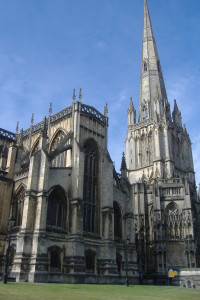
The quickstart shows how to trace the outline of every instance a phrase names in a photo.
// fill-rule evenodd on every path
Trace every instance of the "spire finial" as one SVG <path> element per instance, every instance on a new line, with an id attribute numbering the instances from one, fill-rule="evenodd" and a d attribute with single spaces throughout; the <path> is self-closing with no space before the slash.
<path id="1" fill-rule="evenodd" d="M 48 128 L 47 123 L 47 119 L 45 115 L 43 122 L 42 132 L 42 136 L 45 137 L 47 136 L 47 130 Z"/>
<path id="2" fill-rule="evenodd" d="M 132 97 L 133 96 L 130 97 L 129 110 L 134 110 L 133 102 Z"/>
<path id="3" fill-rule="evenodd" d="M 81 102 L 82 98 L 82 89 L 80 87 L 79 96 L 79 102 Z"/>
<path id="4" fill-rule="evenodd" d="M 52 103 L 51 101 L 49 108 L 49 112 L 48 125 L 48 135 L 50 139 L 51 125 L 51 121 L 52 107 Z"/>
<path id="5" fill-rule="evenodd" d="M 104 116 L 107 117 L 108 117 L 108 107 L 107 102 L 104 108 Z"/>
<path id="6" fill-rule="evenodd" d="M 174 111 L 178 111 L 179 110 L 178 107 L 176 99 L 174 99 Z"/>
<path id="7" fill-rule="evenodd" d="M 31 121 L 30 128 L 29 141 L 29 151 L 31 149 L 32 135 L 32 130 L 34 118 L 34 114 L 32 113 Z"/>
<path id="8" fill-rule="evenodd" d="M 130 97 L 130 101 L 129 106 L 127 113 L 128 121 L 128 126 L 130 125 L 134 125 L 136 122 L 136 111 L 133 105 L 132 97 Z"/>
<path id="9" fill-rule="evenodd" d="M 16 138 L 18 134 L 19 125 L 19 121 L 17 121 L 16 128 Z"/>
<path id="10" fill-rule="evenodd" d="M 49 116 L 51 116 L 52 112 L 52 103 L 51 101 L 49 108 Z"/>
<path id="11" fill-rule="evenodd" d="M 32 113 L 31 122 L 31 127 L 33 125 L 34 119 L 34 113 Z"/>
<path id="12" fill-rule="evenodd" d="M 73 90 L 73 95 L 72 100 L 73 98 L 73 103 L 75 103 L 76 96 L 75 95 L 75 87 Z"/>
<path id="13" fill-rule="evenodd" d="M 23 127 L 20 131 L 19 137 L 17 143 L 20 147 L 21 146 L 23 145 Z"/>
<path id="14" fill-rule="evenodd" d="M 127 170 L 126 162 L 125 158 L 125 154 L 123 151 L 122 156 L 121 169 L 120 168 L 121 172 L 123 170 Z"/>

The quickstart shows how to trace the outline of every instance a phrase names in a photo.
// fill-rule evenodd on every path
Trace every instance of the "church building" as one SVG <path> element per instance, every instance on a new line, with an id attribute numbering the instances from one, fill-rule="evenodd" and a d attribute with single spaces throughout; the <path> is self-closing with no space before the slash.
<path id="1" fill-rule="evenodd" d="M 141 274 L 150 280 L 167 278 L 167 268 L 193 268 L 200 267 L 200 204 L 197 194 L 190 137 L 182 120 L 181 113 L 175 100 L 172 114 L 168 99 L 149 12 L 146 0 L 144 0 L 144 11 L 141 68 L 139 109 L 137 118 L 132 99 L 127 104 L 127 116 L 126 149 L 122 156 L 121 173 L 117 173 L 109 153 L 107 144 L 108 128 L 108 110 L 106 105 L 103 113 L 84 103 L 81 90 L 76 98 L 75 91 L 68 107 L 53 115 L 50 104 L 49 116 L 37 124 L 33 124 L 33 116 L 29 128 L 15 133 L 0 128 L 0 276 L 4 273 L 9 234 L 8 217 L 13 216 L 15 220 L 11 236 L 8 265 L 9 275 L 19 281 L 42 282 L 91 283 L 123 283 L 127 277 L 131 283 L 137 283 Z"/>

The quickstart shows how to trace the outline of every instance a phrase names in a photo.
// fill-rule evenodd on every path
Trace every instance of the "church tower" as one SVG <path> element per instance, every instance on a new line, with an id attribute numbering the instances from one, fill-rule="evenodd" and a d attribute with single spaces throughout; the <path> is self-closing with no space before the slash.
<path id="1" fill-rule="evenodd" d="M 148 8 L 146 0 L 144 0 L 144 7 L 143 35 L 142 46 L 141 72 L 140 87 L 140 91 L 139 110 L 138 123 L 135 122 L 136 112 L 131 101 L 128 110 L 128 127 L 126 141 L 126 155 L 127 167 L 129 171 L 129 178 L 131 183 L 135 183 L 143 177 L 149 179 L 160 178 L 184 177 L 187 175 L 192 183 L 195 184 L 194 172 L 190 138 L 184 125 L 182 127 L 182 118 L 175 99 L 174 110 L 171 118 L 170 105 L 168 101 L 162 71 L 152 26 Z"/>
<path id="2" fill-rule="evenodd" d="M 197 199 L 191 146 L 191 142 L 185 126 L 182 125 L 182 116 L 175 99 L 172 116 L 168 100 L 159 57 L 149 12 L 146 0 L 144 0 L 144 10 L 140 88 L 138 123 L 135 119 L 136 112 L 131 100 L 128 110 L 128 124 L 126 140 L 126 161 L 128 178 L 132 186 L 134 205 L 136 246 L 138 251 L 139 272 L 165 273 L 167 267 L 177 266 L 181 267 L 196 267 L 197 258 L 199 249 L 195 241 L 197 237 L 195 220 L 199 210 L 199 203 Z"/>

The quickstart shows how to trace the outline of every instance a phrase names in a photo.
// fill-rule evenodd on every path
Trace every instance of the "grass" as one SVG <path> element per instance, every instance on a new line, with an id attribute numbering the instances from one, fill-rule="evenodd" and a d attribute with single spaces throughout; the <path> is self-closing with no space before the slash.
<path id="1" fill-rule="evenodd" d="M 187 300 L 200 299 L 200 290 L 190 289 L 185 289 L 178 287 L 145 286 L 141 285 L 125 287 L 126 286 L 112 285 L 87 285 L 75 284 L 77 285 L 69 284 L 48 284 L 14 283 L 9 283 L 6 285 L 0 282 L 0 300 L 25 300 L 23 299 L 32 300 L 56 300 L 67 299 L 72 300 L 76 299 L 81 300 L 125 300 L 131 299 L 144 300 L 156 300 L 160 299 L 164 300 L 175 299 Z"/>

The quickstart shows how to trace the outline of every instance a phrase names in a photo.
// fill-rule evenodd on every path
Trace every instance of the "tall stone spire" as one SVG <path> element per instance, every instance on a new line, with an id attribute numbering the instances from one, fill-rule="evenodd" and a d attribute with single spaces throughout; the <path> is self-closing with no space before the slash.
<path id="1" fill-rule="evenodd" d="M 146 0 L 144 0 L 144 7 L 143 30 L 142 52 L 141 69 L 140 96 L 139 115 L 139 122 L 144 121 L 142 120 L 153 118 L 157 116 L 162 116 L 167 103 L 168 104 L 165 86 L 163 77 L 159 58 L 155 40 L 152 26 L 148 8 Z"/>

